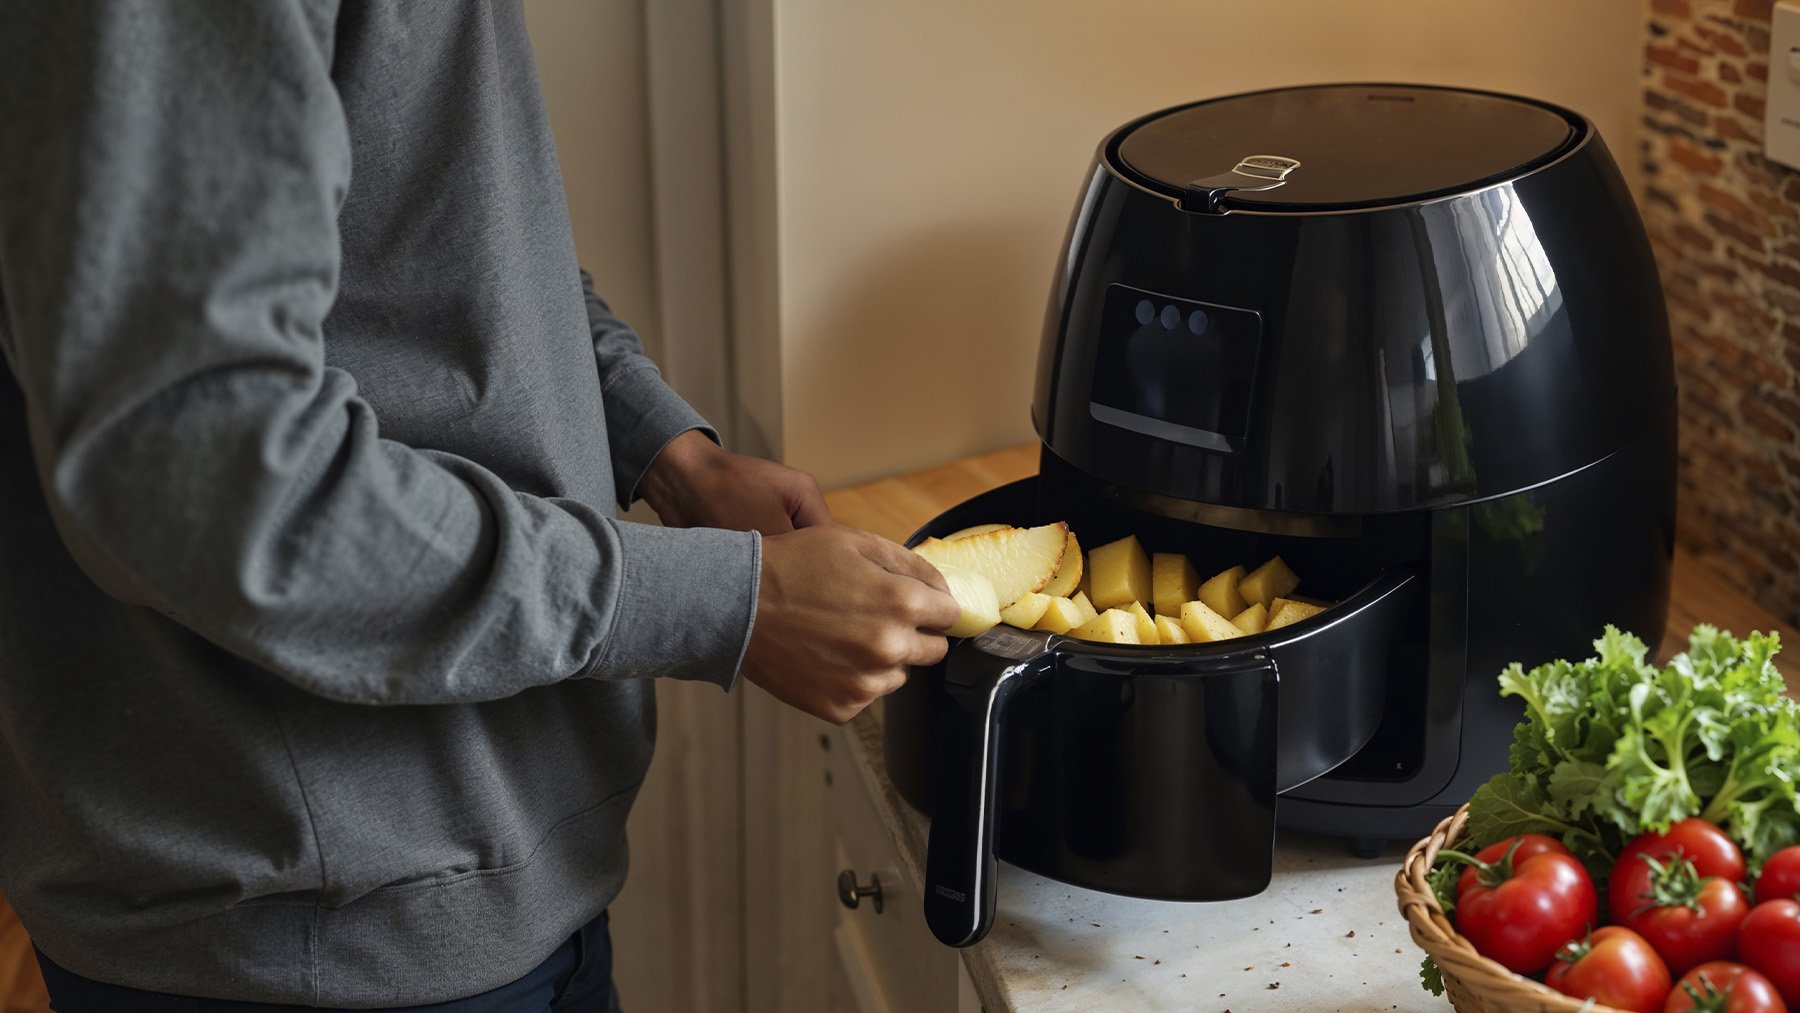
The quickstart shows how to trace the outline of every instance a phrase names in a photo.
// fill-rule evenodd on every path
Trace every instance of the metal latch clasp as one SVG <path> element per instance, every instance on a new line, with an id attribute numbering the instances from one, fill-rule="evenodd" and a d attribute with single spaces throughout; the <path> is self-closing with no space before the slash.
<path id="1" fill-rule="evenodd" d="M 1231 171 L 1198 179 L 1187 184 L 1180 206 L 1186 211 L 1214 214 L 1223 213 L 1222 203 L 1227 196 L 1236 191 L 1254 192 L 1271 190 L 1284 184 L 1288 175 L 1301 164 L 1298 160 L 1278 155 L 1246 155 Z"/>

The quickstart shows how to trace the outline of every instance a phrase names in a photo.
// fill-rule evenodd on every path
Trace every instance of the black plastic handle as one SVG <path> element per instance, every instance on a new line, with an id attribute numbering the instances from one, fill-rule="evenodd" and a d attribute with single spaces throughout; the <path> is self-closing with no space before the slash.
<path id="1" fill-rule="evenodd" d="M 947 698 L 938 709 L 936 771 L 925 876 L 924 912 L 933 935 L 948 946 L 963 947 L 980 941 L 992 926 L 996 900 L 995 836 L 1000 748 L 1007 702 L 1017 691 L 1048 675 L 1057 665 L 1047 637 L 1000 628 L 952 648 L 943 683 Z"/>

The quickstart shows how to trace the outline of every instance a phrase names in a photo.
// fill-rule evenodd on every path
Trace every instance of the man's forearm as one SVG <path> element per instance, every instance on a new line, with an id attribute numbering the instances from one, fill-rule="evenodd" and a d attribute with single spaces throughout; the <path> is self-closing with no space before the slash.
<path id="1" fill-rule="evenodd" d="M 323 329 L 339 270 L 337 214 L 350 180 L 350 147 L 341 102 L 330 79 L 329 26 L 315 26 L 301 3 L 270 0 L 253 4 L 18 5 L 0 14 L 0 256 L 6 267 L 7 359 L 23 390 L 42 487 L 66 545 L 92 579 L 118 598 L 153 609 L 316 694 L 369 704 L 486 700 L 572 676 L 728 678 L 749 623 L 748 606 L 691 577 L 707 571 L 754 583 L 755 538 L 723 532 L 663 532 L 617 522 L 600 505 L 525 495 L 473 460 L 383 439 L 375 414 L 348 374 L 325 364 Z"/>

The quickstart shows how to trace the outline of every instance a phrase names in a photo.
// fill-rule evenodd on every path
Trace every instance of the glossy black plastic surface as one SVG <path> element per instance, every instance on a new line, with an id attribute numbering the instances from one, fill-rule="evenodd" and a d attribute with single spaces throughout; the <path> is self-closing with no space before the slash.
<path id="1" fill-rule="evenodd" d="M 1568 151 L 1522 177 L 1436 200 L 1352 212 L 1188 214 L 1174 197 L 1131 181 L 1111 156 L 1115 137 L 1103 143 L 1057 267 L 1040 357 L 1033 421 L 1051 451 L 1095 479 L 1191 501 L 1256 510 L 1365 515 L 1442 507 L 1515 493 L 1591 465 L 1648 432 L 1673 438 L 1673 362 L 1659 285 L 1643 227 L 1611 157 L 1590 124 Z M 1103 358 L 1133 355 L 1102 327 L 1107 294 L 1114 284 L 1259 314 L 1262 323 L 1245 433 L 1229 450 L 1151 435 L 1095 418 L 1094 384 Z M 1220 375 L 1171 369 L 1147 378 L 1146 401 L 1222 403 L 1237 394 Z"/>
<path id="2" fill-rule="evenodd" d="M 1255 138 L 1254 129 L 1182 139 L 1179 113 L 1130 123 L 1103 142 L 1060 257 L 1042 345 L 1033 418 L 1045 445 L 1041 479 L 981 496 L 937 518 L 920 536 L 976 523 L 1068 520 L 1090 548 L 1131 532 L 1155 550 L 1186 552 L 1204 574 L 1280 553 L 1303 577 L 1302 594 L 1384 603 L 1338 631 L 1298 625 L 1298 643 L 1265 645 L 1279 675 L 1274 703 L 1255 707 L 1199 674 L 1157 671 L 1152 648 L 1072 648 L 1038 683 L 1009 698 L 992 781 L 994 852 L 1008 861 L 1079 886 L 1172 900 L 1235 896 L 1267 873 L 1267 797 L 1283 824 L 1375 842 L 1416 838 L 1504 765 L 1518 703 L 1499 699 L 1494 678 L 1504 665 L 1582 656 L 1607 622 L 1656 644 L 1666 618 L 1674 520 L 1676 408 L 1667 320 L 1646 236 L 1617 169 L 1591 124 L 1569 111 L 1523 101 L 1527 121 L 1494 142 L 1489 163 L 1529 159 L 1470 190 L 1413 201 L 1330 211 L 1279 158 L 1231 164 Z M 932 735 L 947 701 L 940 669 L 924 669 L 887 703 L 887 766 L 903 797 L 928 812 L 939 762 Z M 1275 779 L 1260 781 L 1238 762 L 1224 717 L 1241 729 L 1277 722 Z M 1156 120 L 1170 165 L 1158 180 L 1120 160 L 1123 137 Z M 1200 210 L 1184 159 L 1221 144 L 1219 163 L 1195 167 L 1209 210 Z M 1358 122 L 1349 113 L 1325 133 L 1355 147 Z M 1347 690 L 1312 676 L 1351 672 Z M 958 772 L 969 777 L 967 752 L 951 749 Z M 1573 134 L 1558 148 L 1557 117 Z M 1183 333 L 1211 346 L 1186 350 Z"/>
<path id="3" fill-rule="evenodd" d="M 1422 601 L 1418 640 L 1409 639 L 1400 656 L 1419 660 L 1395 668 L 1396 693 L 1383 727 L 1359 755 L 1330 774 L 1287 794 L 1280 811 L 1282 824 L 1306 830 L 1407 840 L 1421 836 L 1493 774 L 1507 768 L 1512 729 L 1522 713 L 1519 701 L 1498 696 L 1496 678 L 1504 666 L 1589 656 L 1593 641 L 1609 622 L 1638 636 L 1655 649 L 1661 638 L 1669 603 L 1674 527 L 1675 453 L 1671 437 L 1646 436 L 1600 462 L 1553 482 L 1514 496 L 1414 515 L 1429 531 L 1426 565 L 1429 593 Z"/>
<path id="4" fill-rule="evenodd" d="M 1005 702 L 1004 731 L 994 737 L 993 854 L 1064 882 L 1127 895 L 1196 900 L 1246 896 L 1267 884 L 1275 793 L 1318 777 L 1361 749 L 1381 722 L 1390 657 L 1422 583 L 1406 568 L 1364 571 L 1358 580 L 1347 566 L 1320 588 L 1345 587 L 1343 604 L 1317 618 L 1265 635 L 1220 644 L 1162 648 L 1095 645 L 1059 638 L 1048 677 L 1020 689 Z M 907 685 L 885 701 L 889 777 L 909 803 L 932 814 L 937 784 L 970 786 L 980 757 L 971 747 L 970 709 L 946 688 L 945 668 L 1003 664 L 975 656 L 978 640 L 957 642 L 945 664 L 914 670 Z M 931 521 L 913 540 L 997 518 L 1024 525 L 1048 518 L 1034 478 L 981 495 Z M 933 826 L 934 837 L 959 826 L 960 855 L 977 847 L 976 789 L 954 788 L 952 823 Z M 1278 675 L 1269 686 L 1249 677 L 1265 656 Z M 964 734 L 946 739 L 940 721 L 956 712 Z M 1147 547 L 1189 550 L 1190 544 L 1168 545 L 1146 534 Z M 971 867 L 959 857 L 950 868 Z"/>
<path id="5" fill-rule="evenodd" d="M 934 792 L 937 815 L 930 828 L 926 866 L 924 905 L 926 920 L 935 937 L 947 945 L 962 947 L 981 940 L 992 926 L 997 893 L 996 864 L 993 850 L 1001 749 L 1007 718 L 1007 705 L 1013 694 L 1050 676 L 1057 667 L 1052 634 L 1028 634 L 1002 627 L 983 635 L 981 649 L 958 651 L 946 659 L 942 706 L 938 714 Z"/>
<path id="6" fill-rule="evenodd" d="M 1335 84 L 1269 90 L 1208 100 L 1153 114 L 1123 128 L 1115 134 L 1114 162 L 1134 180 L 1178 198 L 1190 181 L 1225 171 L 1248 155 L 1277 155 L 1300 162 L 1280 187 L 1233 194 L 1225 200 L 1226 207 L 1271 210 L 1342 209 L 1412 201 L 1475 188 L 1518 174 L 1562 152 L 1579 138 L 1585 124 L 1552 106 L 1521 98 L 1467 90 L 1413 85 Z"/>

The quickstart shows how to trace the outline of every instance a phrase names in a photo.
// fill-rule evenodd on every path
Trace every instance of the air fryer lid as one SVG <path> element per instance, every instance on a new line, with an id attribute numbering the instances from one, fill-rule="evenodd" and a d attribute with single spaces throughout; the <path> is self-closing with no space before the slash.
<path id="1" fill-rule="evenodd" d="M 1162 112 L 1125 129 L 1107 154 L 1134 181 L 1179 199 L 1190 182 L 1224 174 L 1250 156 L 1275 156 L 1298 161 L 1280 186 L 1264 190 L 1234 190 L 1222 201 L 1226 208 L 1269 211 L 1348 210 L 1410 202 L 1469 190 L 1522 174 L 1557 157 L 1580 140 L 1584 125 L 1551 107 L 1515 98 L 1479 92 L 1418 86 L 1336 85 L 1273 90 L 1217 99 Z"/>

